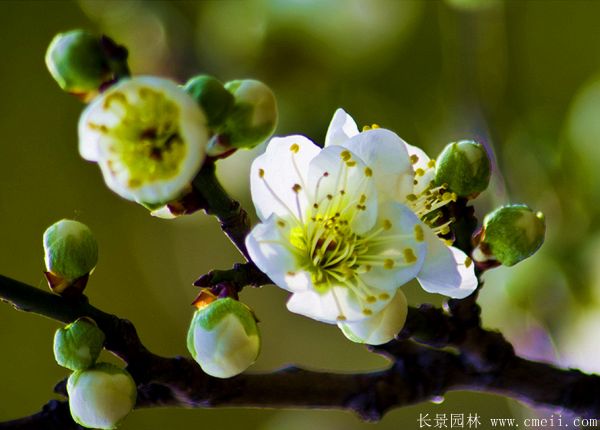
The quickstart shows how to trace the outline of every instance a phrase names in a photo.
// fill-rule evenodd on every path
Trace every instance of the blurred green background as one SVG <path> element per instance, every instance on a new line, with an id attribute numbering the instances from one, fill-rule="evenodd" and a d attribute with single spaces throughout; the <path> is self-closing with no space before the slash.
<path id="1" fill-rule="evenodd" d="M 215 220 L 201 214 L 173 221 L 154 219 L 141 207 L 123 200 L 106 189 L 97 166 L 83 161 L 77 153 L 76 125 L 82 104 L 60 91 L 44 68 L 44 51 L 55 33 L 80 27 L 106 33 L 130 48 L 130 65 L 135 74 L 155 74 L 183 81 L 197 73 L 211 73 L 223 80 L 252 77 L 270 84 L 278 98 L 281 118 L 277 134 L 303 133 L 321 143 L 333 111 L 342 106 L 361 124 L 378 123 L 435 155 L 450 141 L 471 137 L 485 142 L 495 155 L 493 186 L 475 203 L 481 216 L 500 203 L 523 202 L 547 214 L 547 242 L 536 256 L 511 269 L 497 269 L 487 274 L 481 300 L 485 325 L 503 330 L 522 355 L 600 372 L 598 330 L 600 326 L 600 227 L 600 168 L 600 1 L 388 0 L 252 0 L 178 2 L 82 0 L 78 2 L 35 1 L 0 1 L 0 272 L 44 289 L 41 236 L 47 226 L 65 216 L 89 224 L 100 243 L 100 263 L 86 291 L 94 305 L 134 321 L 146 346 L 162 355 L 186 355 L 185 336 L 196 291 L 191 281 L 212 268 L 226 268 L 241 259 L 221 233 Z M 376 426 L 361 423 L 349 413 L 312 411 L 154 409 L 136 411 L 123 423 L 122 429 L 206 428 L 305 429 L 417 428 L 418 413 L 479 413 L 484 419 L 537 413 L 498 396 L 453 392 L 440 404 L 424 404 L 391 412 Z M 385 360 L 346 340 L 337 329 L 285 311 L 286 293 L 274 287 L 243 292 L 243 300 L 253 307 L 262 322 L 263 352 L 253 370 L 271 370 L 287 363 L 347 371 L 385 367 Z M 68 373 L 53 362 L 52 343 L 56 322 L 15 311 L 5 304 L 0 306 L 0 422 L 33 413 L 50 399 L 54 384 Z M 252 212 L 246 173 L 254 153 L 240 153 L 220 165 L 219 174 L 229 190 Z M 441 301 L 410 286 L 406 287 L 412 304 Z"/>

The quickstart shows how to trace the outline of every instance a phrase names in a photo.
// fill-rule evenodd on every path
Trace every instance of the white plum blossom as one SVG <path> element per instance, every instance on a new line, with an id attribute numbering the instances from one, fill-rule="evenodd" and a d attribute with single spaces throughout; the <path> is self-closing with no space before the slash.
<path id="1" fill-rule="evenodd" d="M 79 123 L 79 152 L 84 159 L 98 163 L 108 187 L 124 198 L 155 207 L 178 198 L 185 192 L 204 161 L 208 142 L 208 130 L 206 116 L 195 101 L 180 87 L 174 82 L 161 78 L 145 76 L 122 80 L 95 99 L 82 113 Z"/>
<path id="2" fill-rule="evenodd" d="M 288 310 L 325 322 L 338 324 L 351 340 L 376 343 L 388 342 L 402 326 L 404 318 L 382 316 L 385 310 L 406 314 L 406 302 L 397 293 L 400 286 L 417 277 L 426 290 L 458 298 L 465 297 L 475 289 L 476 281 L 470 261 L 463 252 L 448 246 L 436 235 L 447 231 L 448 223 L 437 226 L 435 211 L 452 200 L 453 196 L 424 182 L 429 180 L 430 160 L 419 150 L 407 144 L 393 132 L 376 127 L 360 132 L 352 119 L 341 108 L 335 114 L 327 134 L 325 147 L 322 149 L 303 136 L 297 135 L 271 139 L 265 153 L 255 160 L 251 169 L 251 186 L 252 198 L 261 221 L 247 237 L 246 244 L 252 260 L 280 287 L 293 293 L 287 304 Z"/>
<path id="3" fill-rule="evenodd" d="M 442 214 L 437 210 L 456 199 L 456 195 L 445 190 L 444 186 L 435 186 L 433 182 L 435 174 L 435 160 L 429 158 L 423 150 L 400 139 L 409 154 L 409 162 L 412 167 L 409 173 L 409 191 L 405 195 L 406 189 L 398 187 L 400 192 L 393 198 L 409 207 L 423 222 L 423 229 L 427 248 L 427 257 L 417 279 L 425 291 L 459 299 L 469 296 L 477 287 L 477 280 L 471 258 L 457 248 L 451 246 L 451 242 L 438 236 L 449 234 L 449 226 L 453 220 L 442 221 Z M 327 133 L 325 146 L 338 145 L 351 149 L 351 143 L 357 136 L 369 134 L 364 131 L 360 134 L 353 119 L 342 109 L 338 109 L 335 113 Z M 382 181 L 388 181 L 393 179 L 382 175 L 381 169 L 375 169 L 375 177 L 380 177 Z M 386 161 L 390 163 L 405 163 L 405 161 L 395 160 L 391 153 Z M 384 159 L 387 155 L 381 154 Z"/>

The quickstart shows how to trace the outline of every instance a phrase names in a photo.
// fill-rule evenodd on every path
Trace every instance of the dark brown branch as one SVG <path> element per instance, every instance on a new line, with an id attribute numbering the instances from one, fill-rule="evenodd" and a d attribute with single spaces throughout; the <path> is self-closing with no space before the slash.
<path id="1" fill-rule="evenodd" d="M 560 369 L 548 364 L 532 362 L 515 356 L 511 346 L 499 333 L 483 330 L 476 325 L 469 327 L 462 318 L 429 306 L 410 309 L 407 325 L 398 338 L 415 340 L 398 340 L 372 349 L 389 357 L 392 362 L 390 369 L 377 372 L 348 374 L 314 371 L 292 367 L 265 374 L 245 374 L 229 379 L 217 379 L 204 374 L 193 360 L 180 357 L 166 358 L 155 355 L 144 347 L 131 323 L 93 307 L 83 298 L 76 301 L 65 299 L 0 275 L 0 297 L 22 310 L 38 313 L 63 322 L 69 322 L 81 316 L 92 317 L 107 336 L 107 348 L 125 360 L 138 385 L 139 397 L 137 407 L 173 406 L 204 407 L 232 406 L 329 408 L 352 410 L 366 420 L 377 420 L 389 409 L 419 403 L 455 390 L 472 390 L 498 393 L 516 398 L 528 404 L 562 407 L 584 416 L 600 416 L 600 377 L 573 370 Z M 39 428 L 25 423 L 43 420 L 65 420 L 62 428 L 74 428 L 63 403 L 51 403 L 42 412 L 23 419 L 3 424 L 0 428 Z M 454 350 L 437 350 L 431 346 L 450 347 Z"/>
<path id="2" fill-rule="evenodd" d="M 252 262 L 242 264 L 238 263 L 234 265 L 232 269 L 224 270 L 213 270 L 203 275 L 194 282 L 195 286 L 206 288 L 210 288 L 222 283 L 227 283 L 234 287 L 238 292 L 247 286 L 258 287 L 273 283 L 270 278 L 258 269 Z"/>
<path id="3" fill-rule="evenodd" d="M 85 428 L 78 425 L 72 420 L 67 402 L 63 401 L 52 400 L 45 405 L 41 411 L 30 416 L 11 421 L 0 423 L 0 430 L 8 429 L 15 430 L 85 430 Z"/>

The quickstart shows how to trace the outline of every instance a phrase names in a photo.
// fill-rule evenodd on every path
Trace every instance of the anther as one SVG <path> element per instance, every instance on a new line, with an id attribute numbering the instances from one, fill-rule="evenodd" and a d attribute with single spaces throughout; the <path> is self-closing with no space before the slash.
<path id="1" fill-rule="evenodd" d="M 299 149 L 299 145 L 295 143 L 290 146 L 290 151 L 294 153 L 298 153 Z"/>
<path id="2" fill-rule="evenodd" d="M 417 261 L 417 257 L 415 256 L 414 252 L 411 248 L 407 248 L 403 250 L 404 258 L 407 263 L 413 263 Z"/>
<path id="3" fill-rule="evenodd" d="M 422 226 L 418 224 L 417 223 L 414 227 L 414 232 L 415 238 L 418 242 L 422 242 L 424 239 L 424 232 Z"/>

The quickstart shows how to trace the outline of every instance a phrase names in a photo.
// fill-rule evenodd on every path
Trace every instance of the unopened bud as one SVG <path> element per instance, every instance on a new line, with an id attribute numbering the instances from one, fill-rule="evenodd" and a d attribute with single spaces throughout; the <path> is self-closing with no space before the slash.
<path id="1" fill-rule="evenodd" d="M 274 131 L 277 123 L 278 113 L 276 99 L 271 89 L 260 81 L 252 80 L 236 80 L 225 83 L 225 87 L 234 97 L 234 105 L 227 117 L 223 126 L 219 132 L 219 145 L 225 143 L 233 148 L 253 148 L 268 139 Z"/>
<path id="2" fill-rule="evenodd" d="M 353 342 L 374 345 L 380 345 L 391 341 L 402 329 L 406 320 L 408 310 L 406 298 L 402 291 L 398 290 L 396 295 L 388 305 L 378 313 L 368 318 L 354 322 L 338 322 L 338 326 L 346 337 Z"/>
<path id="3" fill-rule="evenodd" d="M 137 396 L 136 384 L 130 374 L 123 369 L 108 363 L 101 363 L 90 369 L 76 371 L 68 378 L 67 389 L 71 415 L 75 422 L 87 428 L 110 429 L 115 429 L 130 412 L 134 408 Z"/>
<path id="4" fill-rule="evenodd" d="M 104 343 L 105 337 L 104 333 L 99 329 L 93 320 L 84 317 L 56 331 L 54 339 L 54 352 L 55 358 L 58 364 L 73 371 L 85 369 L 94 365 L 102 349 Z"/>
<path id="5" fill-rule="evenodd" d="M 240 302 L 231 298 L 221 298 L 206 304 L 195 312 L 188 331 L 187 346 L 190 353 L 195 360 L 207 374 L 220 378 L 228 378 L 241 373 L 254 363 L 260 350 L 260 337 L 255 317 L 249 308 Z"/>
<path id="6" fill-rule="evenodd" d="M 436 185 L 447 184 L 448 189 L 461 197 L 473 197 L 485 190 L 489 183 L 491 172 L 491 167 L 489 158 L 483 145 L 471 140 L 464 140 L 452 143 L 446 146 L 439 156 L 436 164 L 435 179 Z"/>
<path id="7" fill-rule="evenodd" d="M 219 126 L 225 119 L 230 110 L 234 104 L 234 98 L 232 94 L 226 90 L 222 83 L 214 77 L 207 75 L 200 75 L 191 79 L 185 84 L 184 89 L 198 104 L 203 110 L 207 118 L 208 126 L 212 128 Z"/>
<path id="8" fill-rule="evenodd" d="M 525 205 L 507 205 L 499 208 L 487 215 L 484 219 L 480 243 L 473 255 L 476 259 L 481 255 L 494 259 L 506 266 L 511 266 L 534 254 L 543 243 L 545 235 L 545 218 L 541 212 L 534 212 Z"/>
<path id="9" fill-rule="evenodd" d="M 94 235 L 86 225 L 78 221 L 63 219 L 50 226 L 43 234 L 43 245 L 45 254 L 46 276 L 52 290 L 57 293 L 61 294 L 71 287 L 81 290 L 85 287 L 88 275 L 92 272 L 98 262 L 98 246 Z"/>
<path id="10" fill-rule="evenodd" d="M 52 76 L 63 90 L 78 96 L 85 101 L 89 101 L 97 95 L 102 85 L 113 79 L 113 73 L 108 55 L 102 45 L 101 38 L 84 30 L 73 30 L 68 32 L 57 34 L 48 47 L 45 58 L 46 64 Z"/>

